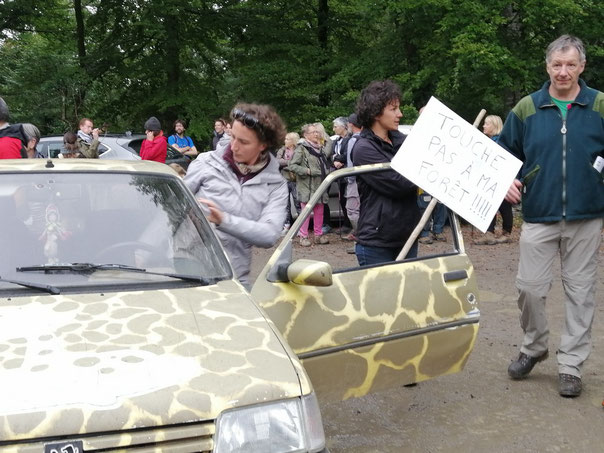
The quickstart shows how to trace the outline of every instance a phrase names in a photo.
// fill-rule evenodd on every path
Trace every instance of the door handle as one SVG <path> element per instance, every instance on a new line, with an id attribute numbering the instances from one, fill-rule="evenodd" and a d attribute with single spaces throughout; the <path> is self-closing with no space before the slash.
<path id="1" fill-rule="evenodd" d="M 445 282 L 460 280 L 469 278 L 466 270 L 454 270 L 456 271 L 452 271 L 444 273 L 443 277 Z"/>

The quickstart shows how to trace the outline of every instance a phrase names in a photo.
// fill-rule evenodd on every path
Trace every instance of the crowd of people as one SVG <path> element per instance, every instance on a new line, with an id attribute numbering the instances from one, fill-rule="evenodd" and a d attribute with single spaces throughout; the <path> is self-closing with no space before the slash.
<path id="1" fill-rule="evenodd" d="M 516 282 L 519 293 L 520 322 L 524 335 L 518 358 L 509 365 L 508 374 L 513 379 L 526 378 L 536 364 L 548 358 L 549 333 L 544 303 L 552 283 L 552 263 L 559 255 L 566 301 L 566 321 L 557 354 L 560 396 L 575 397 L 582 392 L 581 369 L 591 350 L 591 329 L 594 313 L 598 258 L 604 214 L 604 187 L 601 172 L 604 161 L 604 94 L 587 86 L 580 78 L 586 63 L 584 44 L 576 37 L 563 35 L 548 45 L 545 60 L 549 80 L 539 90 L 521 99 L 508 115 L 505 123 L 496 115 L 487 116 L 482 131 L 524 163 L 499 209 L 502 219 L 502 233 L 495 235 L 495 218 L 485 234 L 475 244 L 488 245 L 510 242 L 513 223 L 512 205 L 521 203 L 523 222 L 519 245 L 520 257 Z M 299 132 L 287 132 L 284 123 L 271 106 L 237 103 L 230 113 L 230 120 L 216 119 L 210 153 L 198 153 L 181 120 L 174 122 L 175 135 L 165 138 L 159 120 L 153 116 L 145 123 L 146 137 L 140 150 L 141 158 L 165 162 L 167 142 L 192 159 L 183 181 L 196 196 L 209 221 L 213 223 L 241 282 L 248 287 L 252 246 L 271 247 L 293 223 L 293 213 L 304 209 L 327 174 L 332 170 L 352 166 L 391 162 L 406 137 L 399 131 L 401 90 L 392 80 L 374 81 L 361 91 L 354 114 L 333 119 L 333 140 L 320 123 L 306 123 Z M 396 261 L 431 198 L 394 169 L 349 177 L 338 183 L 340 205 L 344 215 L 345 238 L 355 241 L 354 251 L 361 266 Z M 0 158 L 36 157 L 35 146 L 41 135 L 34 125 L 9 125 L 7 104 L 0 97 Z M 65 133 L 63 157 L 98 157 L 99 133 L 90 119 L 83 118 L 76 133 Z M 308 215 L 298 231 L 300 247 L 328 244 L 329 223 L 328 192 L 312 208 L 312 239 Z M 447 208 L 441 205 L 407 253 L 408 258 L 416 257 L 419 243 L 447 240 L 443 233 Z"/>

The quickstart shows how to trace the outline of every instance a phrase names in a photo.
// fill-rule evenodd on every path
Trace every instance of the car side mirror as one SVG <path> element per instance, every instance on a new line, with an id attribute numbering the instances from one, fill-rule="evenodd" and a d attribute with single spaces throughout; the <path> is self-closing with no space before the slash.
<path id="1" fill-rule="evenodd" d="M 281 277 L 280 281 L 288 281 L 299 285 L 308 286 L 315 286 L 324 287 L 332 285 L 332 269 L 331 265 L 325 262 L 306 259 L 300 259 L 286 266 L 281 265 L 278 271 Z"/>

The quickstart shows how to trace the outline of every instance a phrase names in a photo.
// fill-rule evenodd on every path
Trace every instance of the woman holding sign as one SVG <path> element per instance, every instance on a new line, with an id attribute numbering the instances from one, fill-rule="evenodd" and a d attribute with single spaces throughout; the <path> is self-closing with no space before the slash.
<path id="1" fill-rule="evenodd" d="M 417 202 L 417 186 L 394 170 L 357 175 L 357 179 L 360 198 L 360 212 L 358 224 L 358 239 L 355 250 L 360 265 L 371 265 L 395 260 L 421 217 Z M 390 162 L 406 137 L 398 131 L 399 122 L 402 115 L 400 108 L 401 91 L 397 84 L 389 80 L 372 82 L 362 91 L 357 104 L 357 115 L 363 129 L 358 140 L 353 149 L 353 165 L 384 163 Z M 417 241 L 406 255 L 411 258 L 417 256 Z"/>

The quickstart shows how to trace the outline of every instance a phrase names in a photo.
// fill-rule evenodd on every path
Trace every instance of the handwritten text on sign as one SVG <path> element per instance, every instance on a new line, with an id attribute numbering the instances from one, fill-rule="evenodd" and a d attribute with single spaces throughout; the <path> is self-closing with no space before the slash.
<path id="1" fill-rule="evenodd" d="M 428 103 L 392 162 L 392 167 L 408 179 L 436 198 L 482 231 L 486 231 L 522 163 L 435 98 L 433 96 Z"/>

